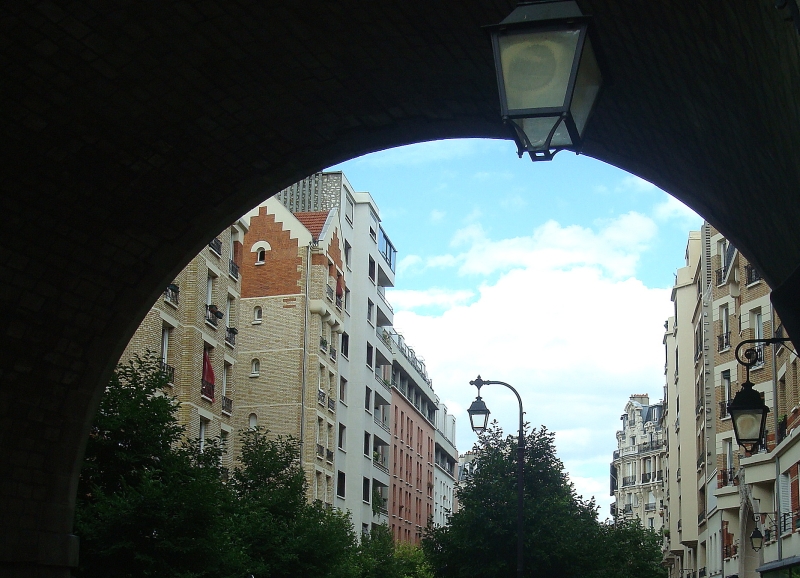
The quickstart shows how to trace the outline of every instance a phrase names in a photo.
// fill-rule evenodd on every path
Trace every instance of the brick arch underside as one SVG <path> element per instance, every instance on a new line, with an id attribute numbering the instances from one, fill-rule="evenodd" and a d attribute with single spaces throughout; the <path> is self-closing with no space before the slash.
<path id="1" fill-rule="evenodd" d="M 1 101 L 5 169 L 0 200 L 5 232 L 1 246 L 0 299 L 5 323 L 0 338 L 0 460 L 5 474 L 0 477 L 0 570 L 27 575 L 63 575 L 76 558 L 77 544 L 71 533 L 75 487 L 83 444 L 104 382 L 120 352 L 160 290 L 213 235 L 267 196 L 318 169 L 369 152 L 420 141 L 462 137 L 506 138 L 500 125 L 489 43 L 480 26 L 501 20 L 513 7 L 510 1 L 438 4 L 427 0 L 409 0 L 395 4 L 352 2 L 321 3 L 117 3 L 106 13 L 87 3 L 2 6 L 0 69 L 4 76 Z M 800 307 L 791 299 L 800 293 L 800 248 L 795 232 L 800 216 L 800 161 L 798 36 L 769 2 L 651 2 L 607 0 L 582 3 L 595 17 L 609 82 L 589 128 L 585 153 L 650 180 L 693 207 L 732 239 L 776 289 L 776 303 L 789 331 L 800 335 Z"/>

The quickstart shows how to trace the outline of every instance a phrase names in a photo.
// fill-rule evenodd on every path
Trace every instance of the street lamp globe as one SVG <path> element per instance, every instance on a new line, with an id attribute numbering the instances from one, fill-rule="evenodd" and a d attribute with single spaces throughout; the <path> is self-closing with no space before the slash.
<path id="1" fill-rule="evenodd" d="M 755 528 L 750 536 L 750 540 L 753 550 L 757 552 L 763 547 L 764 537 L 759 529 Z"/>
<path id="2" fill-rule="evenodd" d="M 520 158 L 526 151 L 534 161 L 551 160 L 558 151 L 566 149 L 578 151 L 582 145 L 584 131 L 602 83 L 602 76 L 589 34 L 590 17 L 583 15 L 575 1 L 545 1 L 521 2 L 514 11 L 499 24 L 486 27 L 492 39 L 502 118 L 511 128 Z"/>
<path id="3" fill-rule="evenodd" d="M 480 396 L 477 396 L 468 410 L 472 429 L 476 434 L 480 435 L 486 431 L 490 412 L 485 403 Z"/>
<path id="4" fill-rule="evenodd" d="M 750 446 L 754 449 L 762 442 L 766 424 L 767 415 L 770 411 L 762 399 L 760 394 L 753 389 L 753 383 L 748 379 L 729 405 L 729 410 L 737 443 L 742 446 Z"/>

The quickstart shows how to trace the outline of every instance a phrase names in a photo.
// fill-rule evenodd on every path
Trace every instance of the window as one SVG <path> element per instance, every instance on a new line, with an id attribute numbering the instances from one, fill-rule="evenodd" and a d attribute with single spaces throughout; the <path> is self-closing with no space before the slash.
<path id="1" fill-rule="evenodd" d="M 372 345 L 368 343 L 367 345 L 366 354 L 366 363 L 368 367 L 372 368 L 373 364 L 373 347 Z"/>
<path id="2" fill-rule="evenodd" d="M 207 278 L 206 297 L 206 305 L 213 305 L 214 283 L 215 276 L 209 271 Z"/>
<path id="3" fill-rule="evenodd" d="M 368 275 L 370 279 L 373 283 L 375 283 L 376 277 L 376 264 L 374 259 L 370 256 L 369 258 L 368 269 Z"/>
<path id="4" fill-rule="evenodd" d="M 257 250 L 256 257 L 256 265 L 260 265 L 265 263 L 265 260 L 266 250 L 263 248 Z"/>
<path id="5" fill-rule="evenodd" d="M 337 488 L 336 492 L 338 497 L 343 498 L 345 497 L 345 481 L 346 483 L 345 473 L 341 471 L 337 471 Z"/>
<path id="6" fill-rule="evenodd" d="M 726 403 L 731 400 L 731 378 L 729 369 L 722 372 L 721 377 L 723 392 L 723 398 Z"/>
<path id="7" fill-rule="evenodd" d="M 257 416 L 254 412 L 249 415 L 249 428 L 252 430 L 257 428 L 258 426 L 257 420 Z"/>
<path id="8" fill-rule="evenodd" d="M 262 321 L 263 315 L 263 311 L 261 307 L 257 305 L 254 309 L 253 314 L 253 324 L 260 324 Z"/>
<path id="9" fill-rule="evenodd" d="M 349 336 L 345 331 L 341 336 L 341 343 L 340 350 L 341 348 L 341 353 L 345 358 L 349 357 Z"/>
<path id="10" fill-rule="evenodd" d="M 347 381 L 344 377 L 340 377 L 339 394 L 339 401 L 346 405 L 347 395 Z"/>
<path id="11" fill-rule="evenodd" d="M 362 486 L 362 498 L 365 503 L 370 503 L 371 494 L 370 489 L 370 479 L 365 477 L 364 476 Z"/>
<path id="12" fill-rule="evenodd" d="M 222 380 L 222 393 L 223 397 L 227 396 L 227 392 L 228 386 L 230 382 L 230 379 L 232 368 L 230 364 L 226 362 L 223 367 Z"/>
<path id="13" fill-rule="evenodd" d="M 345 449 L 346 437 L 346 425 L 339 423 L 338 428 L 338 442 L 337 447 L 343 450 Z"/>
<path id="14" fill-rule="evenodd" d="M 372 391 L 368 386 L 365 390 L 365 406 L 364 406 L 367 411 L 371 411 L 371 397 Z"/>
<path id="15" fill-rule="evenodd" d="M 350 301 L 351 293 L 349 289 L 345 289 L 344 298 L 344 309 L 349 312 L 350 308 Z"/>
<path id="16" fill-rule="evenodd" d="M 348 222 L 351 224 L 353 223 L 354 209 L 354 202 L 350 196 L 348 195 L 346 198 L 345 216 Z"/>
<path id="17" fill-rule="evenodd" d="M 259 359 L 253 359 L 251 362 L 251 377 L 258 376 L 260 373 L 260 363 Z"/>
<path id="18" fill-rule="evenodd" d="M 364 432 L 364 455 L 372 457 L 371 456 L 371 434 L 368 432 Z"/>
<path id="19" fill-rule="evenodd" d="M 198 439 L 199 437 L 199 446 L 200 452 L 203 452 L 204 450 L 205 441 L 207 433 L 208 421 L 202 418 L 200 420 Z"/>
<path id="20" fill-rule="evenodd" d="M 367 313 L 367 319 L 371 324 L 373 321 L 374 307 L 374 303 L 370 300 L 368 298 Z"/>
<path id="21" fill-rule="evenodd" d="M 352 248 L 349 242 L 345 241 L 344 254 L 345 263 L 348 269 L 351 269 Z"/>

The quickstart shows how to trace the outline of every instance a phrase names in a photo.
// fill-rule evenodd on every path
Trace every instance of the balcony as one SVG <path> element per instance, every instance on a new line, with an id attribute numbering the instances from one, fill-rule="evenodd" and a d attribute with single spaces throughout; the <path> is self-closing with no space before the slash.
<path id="1" fill-rule="evenodd" d="M 235 346 L 236 342 L 236 336 L 238 333 L 238 329 L 231 327 L 226 327 L 225 342 L 231 346 Z"/>
<path id="2" fill-rule="evenodd" d="M 326 406 L 326 402 L 327 396 L 325 392 L 321 390 L 318 390 L 318 403 L 324 407 Z"/>
<path id="3" fill-rule="evenodd" d="M 324 337 L 320 336 L 320 340 L 319 345 L 320 350 L 324 352 L 327 352 L 328 344 L 328 340 Z"/>
<path id="4" fill-rule="evenodd" d="M 665 441 L 654 440 L 656 441 L 646 442 L 638 446 L 640 452 L 656 451 L 662 449 L 666 445 Z"/>
<path id="5" fill-rule="evenodd" d="M 391 384 L 390 380 L 384 378 L 380 375 L 377 373 L 375 373 L 375 380 L 388 391 L 391 392 Z"/>
<path id="6" fill-rule="evenodd" d="M 720 286 L 724 284 L 725 276 L 727 271 L 727 267 L 722 267 L 715 270 L 715 274 L 716 286 Z"/>
<path id="7" fill-rule="evenodd" d="M 623 513 L 628 514 L 632 514 L 633 510 L 633 505 L 631 504 L 625 504 L 623 509 Z"/>
<path id="8" fill-rule="evenodd" d="M 650 472 L 646 472 L 648 473 L 643 473 L 641 476 L 641 482 L 644 483 L 648 483 L 650 482 L 652 477 L 652 473 Z"/>
<path id="9" fill-rule="evenodd" d="M 718 352 L 720 352 L 729 349 L 731 345 L 730 340 L 731 332 L 727 331 L 717 336 L 718 346 Z"/>
<path id="10" fill-rule="evenodd" d="M 218 326 L 219 320 L 222 314 L 218 309 L 216 305 L 206 305 L 205 317 L 205 321 L 209 324 L 215 328 Z"/>
<path id="11" fill-rule="evenodd" d="M 373 457 L 373 465 L 378 469 L 382 471 L 387 474 L 389 474 L 389 470 L 385 459 L 379 453 Z"/>
<path id="12" fill-rule="evenodd" d="M 331 359 L 335 361 L 337 358 L 337 352 L 336 348 L 332 345 L 330 345 L 329 350 L 328 352 Z"/>
<path id="13" fill-rule="evenodd" d="M 233 400 L 223 395 L 222 400 L 222 412 L 230 416 L 232 414 L 232 410 Z"/>
<path id="14" fill-rule="evenodd" d="M 651 503 L 646 503 L 644 508 L 645 512 L 648 512 L 655 511 L 656 507 L 656 506 L 655 502 Z"/>
<path id="15" fill-rule="evenodd" d="M 634 476 L 624 476 L 622 480 L 622 487 L 633 485 L 635 484 L 636 477 Z"/>
<path id="16" fill-rule="evenodd" d="M 724 559 L 730 559 L 738 554 L 738 544 L 728 544 L 723 546 L 723 555 Z"/>
<path id="17" fill-rule="evenodd" d="M 214 393 L 215 385 L 205 380 L 201 380 L 201 397 L 209 401 L 214 402 Z"/>
<path id="18" fill-rule="evenodd" d="M 732 468 L 728 468 L 730 469 L 725 469 L 721 471 L 722 477 L 722 486 L 731 486 L 738 485 L 736 482 L 735 470 Z"/>
<path id="19" fill-rule="evenodd" d="M 327 299 L 331 302 L 334 302 L 334 299 L 335 291 L 333 287 L 329 285 L 326 285 L 326 295 Z"/>
<path id="20" fill-rule="evenodd" d="M 706 515 L 705 508 L 704 508 L 699 512 L 698 517 L 698 526 L 706 520 Z"/>
<path id="21" fill-rule="evenodd" d="M 388 423 L 386 423 L 388 420 L 385 421 L 380 418 L 380 416 L 376 415 L 374 417 L 374 422 L 378 425 L 388 433 L 391 433 L 390 430 Z"/>
<path id="22" fill-rule="evenodd" d="M 166 375 L 167 381 L 170 385 L 174 384 L 174 378 L 175 370 L 173 366 L 169 365 L 162 359 L 159 363 L 161 372 Z"/>
<path id="23" fill-rule="evenodd" d="M 326 449 L 326 455 L 325 453 L 326 460 L 328 463 L 333 464 L 334 460 L 334 452 L 331 450 Z"/>
<path id="24" fill-rule="evenodd" d="M 754 362 L 751 367 L 754 368 L 761 368 L 764 364 L 764 358 L 765 344 L 754 344 L 745 350 L 745 358 L 750 359 L 747 355 L 747 353 L 750 349 L 755 350 L 756 357 Z"/>
<path id="25" fill-rule="evenodd" d="M 728 409 L 728 400 L 724 400 L 719 402 L 719 413 L 720 419 L 723 419 L 728 417 L 729 416 Z"/>
<path id="26" fill-rule="evenodd" d="M 377 288 L 377 291 L 382 300 L 389 310 L 389 311 L 393 313 L 393 308 L 391 304 L 389 303 L 385 293 L 385 289 L 384 287 L 379 285 Z"/>
<path id="27" fill-rule="evenodd" d="M 239 267 L 233 260 L 229 260 L 229 275 L 233 278 L 237 280 L 239 279 Z"/>
<path id="28" fill-rule="evenodd" d="M 745 272 L 746 284 L 749 285 L 761 281 L 762 277 L 759 271 L 751 264 L 747 264 L 745 267 Z"/>
<path id="29" fill-rule="evenodd" d="M 343 306 L 343 300 L 342 296 L 337 295 L 335 298 L 335 304 L 337 308 L 341 311 Z"/>
<path id="30" fill-rule="evenodd" d="M 179 289 L 178 285 L 174 284 L 169 284 L 164 291 L 164 300 L 168 303 L 177 306 L 179 303 Z"/>
<path id="31" fill-rule="evenodd" d="M 209 246 L 214 253 L 218 256 L 222 257 L 222 242 L 219 238 L 215 238 L 209 242 Z"/>
<path id="32" fill-rule="evenodd" d="M 332 397 L 328 397 L 327 404 L 328 410 L 332 412 L 335 412 L 336 408 L 336 403 L 335 401 Z"/>
<path id="33" fill-rule="evenodd" d="M 316 453 L 317 457 L 322 458 L 324 459 L 325 455 L 325 449 L 321 444 L 317 443 L 316 446 Z"/>

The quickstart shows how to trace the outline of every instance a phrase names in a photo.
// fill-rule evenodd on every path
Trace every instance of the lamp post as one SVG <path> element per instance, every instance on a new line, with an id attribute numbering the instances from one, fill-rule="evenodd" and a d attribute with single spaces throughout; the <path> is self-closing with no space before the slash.
<path id="1" fill-rule="evenodd" d="M 480 435 L 486 430 L 490 411 L 480 396 L 480 390 L 485 385 L 492 384 L 503 385 L 512 391 L 517 398 L 519 405 L 519 424 L 517 458 L 517 563 L 517 578 L 523 578 L 523 546 L 524 542 L 523 527 L 524 477 L 525 441 L 523 427 L 523 408 L 520 395 L 510 384 L 501 381 L 483 380 L 480 375 L 474 380 L 470 381 L 470 385 L 474 385 L 478 390 L 478 395 L 468 410 L 472 427 L 475 432 Z"/>
<path id="2" fill-rule="evenodd" d="M 746 367 L 746 379 L 741 389 L 729 404 L 728 409 L 732 422 L 737 444 L 744 447 L 753 454 L 762 442 L 766 424 L 767 415 L 770 411 L 762 399 L 760 394 L 753 389 L 754 385 L 750 380 L 750 368 L 759 362 L 759 354 L 755 348 L 749 348 L 744 351 L 745 360 L 740 355 L 741 349 L 747 344 L 775 344 L 789 341 L 788 338 L 773 338 L 766 339 L 749 339 L 741 341 L 735 351 L 735 356 L 738 362 Z"/>
<path id="3" fill-rule="evenodd" d="M 521 158 L 527 151 L 532 161 L 551 160 L 558 151 L 566 149 L 578 152 L 583 142 L 583 134 L 602 83 L 602 76 L 589 34 L 591 19 L 583 14 L 574 0 L 539 0 L 519 2 L 516 9 L 499 24 L 485 27 L 491 35 L 500 100 L 502 119 L 511 129 Z"/>
<path id="4" fill-rule="evenodd" d="M 764 537 L 760 530 L 756 527 L 753 531 L 750 536 L 751 547 L 752 547 L 754 551 L 758 552 L 763 547 Z"/>

